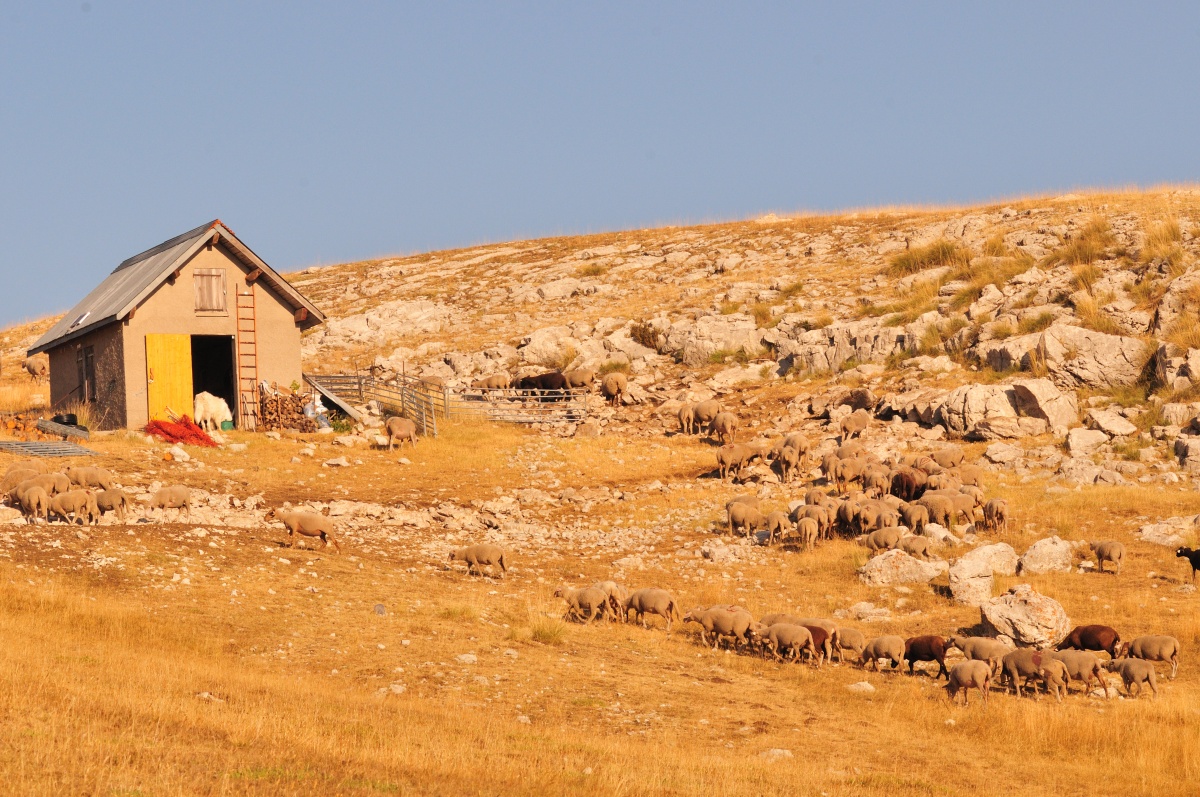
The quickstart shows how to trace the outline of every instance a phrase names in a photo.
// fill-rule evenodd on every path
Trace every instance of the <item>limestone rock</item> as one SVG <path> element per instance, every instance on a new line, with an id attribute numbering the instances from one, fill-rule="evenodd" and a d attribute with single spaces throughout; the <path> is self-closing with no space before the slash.
<path id="1" fill-rule="evenodd" d="M 1102 431 L 1082 428 L 1074 428 L 1067 434 L 1067 444 L 1068 450 L 1073 457 L 1090 455 L 1100 446 L 1108 442 L 1110 437 Z"/>
<path id="2" fill-rule="evenodd" d="M 1152 353 L 1141 339 L 1107 334 L 1073 326 L 1055 324 L 1044 332 L 1039 343 L 1038 354 L 1055 384 L 1065 387 L 1110 387 L 1137 384 Z"/>
<path id="3" fill-rule="evenodd" d="M 938 411 L 937 418 L 953 434 L 964 435 L 973 430 L 980 422 L 1004 418 L 1017 419 L 1017 410 L 1013 393 L 1009 387 L 1004 385 L 986 385 L 972 384 L 959 387 L 948 394 Z"/>
<path id="4" fill-rule="evenodd" d="M 1015 446 L 1004 443 L 998 442 L 988 446 L 984 453 L 984 457 L 996 464 L 1005 464 L 1013 462 L 1021 457 L 1023 453 L 1021 449 Z"/>
<path id="5" fill-rule="evenodd" d="M 1055 535 L 1035 542 L 1020 559 L 1017 564 L 1016 572 L 1023 575 L 1056 572 L 1071 572 L 1074 561 L 1074 552 L 1071 544 Z"/>
<path id="6" fill-rule="evenodd" d="M 1018 414 L 1024 417 L 1039 418 L 1045 419 L 1054 433 L 1060 436 L 1065 434 L 1065 430 L 1078 424 L 1078 408 L 1077 397 L 1073 391 L 1062 391 L 1047 378 L 1014 380 L 1011 385 Z"/>
<path id="7" fill-rule="evenodd" d="M 1111 410 L 1092 409 L 1087 412 L 1087 421 L 1090 428 L 1101 431 L 1111 436 L 1122 437 L 1137 434 L 1138 428 L 1124 417 Z"/>
<path id="8" fill-rule="evenodd" d="M 1019 558 L 1012 546 L 1006 543 L 996 543 L 978 547 L 960 557 L 958 561 L 984 562 L 991 573 L 1008 576 L 1016 574 Z"/>
<path id="9" fill-rule="evenodd" d="M 1007 636 L 1019 645 L 1048 648 L 1062 640 L 1070 630 L 1071 622 L 1062 606 L 1057 601 L 1037 593 L 1029 584 L 1021 584 L 1012 588 L 1005 594 L 987 601 L 980 607 L 983 624 L 998 635 Z"/>
<path id="10" fill-rule="evenodd" d="M 948 574 L 950 590 L 955 600 L 966 605 L 979 606 L 991 599 L 993 588 L 993 575 L 991 566 L 988 560 L 983 558 L 972 559 L 968 557 L 962 557 L 949 566 Z"/>
<path id="11" fill-rule="evenodd" d="M 1189 535 L 1197 530 L 1200 525 L 1200 515 L 1185 517 L 1174 517 L 1155 523 L 1142 526 L 1137 533 L 1140 540 L 1173 548 L 1184 545 Z"/>
<path id="12" fill-rule="evenodd" d="M 1200 437 L 1186 436 L 1180 436 L 1174 441 L 1174 452 L 1181 465 L 1189 471 L 1200 471 Z"/>
<path id="13" fill-rule="evenodd" d="M 754 319 L 744 314 L 702 316 L 693 322 L 681 322 L 670 327 L 666 335 L 667 350 L 679 352 L 682 363 L 690 367 L 706 364 L 713 353 L 719 351 L 742 351 L 748 354 L 756 354 L 762 347 L 762 331 L 758 329 Z"/>
<path id="14" fill-rule="evenodd" d="M 601 436 L 601 427 L 596 421 L 585 421 L 577 426 L 575 430 L 574 436 L 582 438 L 595 438 Z"/>
<path id="15" fill-rule="evenodd" d="M 540 329 L 526 336 L 521 342 L 518 351 L 522 361 L 528 364 L 545 366 L 554 363 L 566 353 L 569 347 L 578 351 L 578 344 L 572 337 L 570 328 L 563 326 L 555 326 Z"/>
<path id="16" fill-rule="evenodd" d="M 880 586 L 909 583 L 925 583 L 948 571 L 948 564 L 943 561 L 925 561 L 917 559 L 900 550 L 891 550 L 875 557 L 858 569 L 859 578 L 865 583 L 872 586 Z"/>

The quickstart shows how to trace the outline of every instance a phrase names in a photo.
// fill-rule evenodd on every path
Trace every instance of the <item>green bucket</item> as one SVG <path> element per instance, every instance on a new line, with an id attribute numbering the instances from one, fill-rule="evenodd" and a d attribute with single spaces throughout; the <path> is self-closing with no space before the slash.
<path id="1" fill-rule="evenodd" d="M 233 431 L 235 427 L 233 421 L 223 421 L 220 425 L 221 431 Z"/>

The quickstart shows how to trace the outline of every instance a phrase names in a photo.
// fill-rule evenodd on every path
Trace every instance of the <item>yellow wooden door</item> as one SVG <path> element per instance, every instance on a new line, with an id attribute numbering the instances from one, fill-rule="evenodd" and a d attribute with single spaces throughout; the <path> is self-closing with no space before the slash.
<path id="1" fill-rule="evenodd" d="M 152 420 L 169 420 L 168 408 L 178 416 L 192 415 L 194 402 L 190 336 L 186 334 L 146 334 L 148 417 Z"/>

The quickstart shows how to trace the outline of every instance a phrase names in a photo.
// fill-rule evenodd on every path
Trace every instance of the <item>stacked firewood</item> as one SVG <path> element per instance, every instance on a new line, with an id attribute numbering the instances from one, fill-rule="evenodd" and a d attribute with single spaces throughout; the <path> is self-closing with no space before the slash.
<path id="1" fill-rule="evenodd" d="M 291 395 L 262 395 L 260 405 L 260 430 L 265 431 L 273 431 L 292 430 L 304 433 L 313 433 L 317 431 L 317 424 L 315 419 L 304 416 L 304 407 L 310 401 L 310 397 Z"/>
<path id="2" fill-rule="evenodd" d="M 27 413 L 15 413 L 17 414 L 6 415 L 0 418 L 0 427 L 7 435 L 26 442 L 56 439 L 44 433 L 37 428 L 36 424 L 43 417 Z"/>

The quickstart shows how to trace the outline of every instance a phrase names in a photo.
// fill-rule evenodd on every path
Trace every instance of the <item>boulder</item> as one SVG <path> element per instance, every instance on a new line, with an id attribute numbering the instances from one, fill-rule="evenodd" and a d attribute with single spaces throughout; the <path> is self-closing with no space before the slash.
<path id="1" fill-rule="evenodd" d="M 1010 387 L 1005 385 L 990 385 L 971 384 L 961 386 L 951 391 L 945 398 L 936 415 L 936 420 L 946 426 L 947 430 L 953 434 L 964 435 L 974 430 L 979 423 L 1004 418 L 1016 420 L 1018 416 L 1014 394 Z"/>
<path id="2" fill-rule="evenodd" d="M 1162 343 L 1155 354 L 1154 363 L 1155 377 L 1158 384 L 1185 391 L 1194 384 L 1200 383 L 1200 349 L 1184 349 L 1174 344 Z"/>
<path id="3" fill-rule="evenodd" d="M 926 583 L 948 570 L 948 564 L 943 561 L 924 561 L 913 557 L 903 551 L 891 550 L 873 558 L 866 564 L 858 569 L 858 575 L 863 582 L 871 586 L 880 586 L 909 583 Z"/>
<path id="4" fill-rule="evenodd" d="M 984 420 L 976 424 L 964 437 L 969 440 L 978 440 L 985 441 L 1003 439 L 1015 439 L 1028 436 L 1035 436 L 1047 433 L 1050 429 L 1048 423 L 1044 419 L 1019 417 L 998 417 Z"/>
<path id="5" fill-rule="evenodd" d="M 1055 645 L 1063 639 L 1071 629 L 1071 622 L 1062 606 L 1057 601 L 1037 593 L 1029 584 L 1021 584 L 1013 587 L 1003 595 L 984 602 L 980 607 L 983 625 L 997 635 L 1007 636 L 1019 645 L 1046 648 Z"/>
<path id="6" fill-rule="evenodd" d="M 1111 436 L 1122 437 L 1137 434 L 1139 429 L 1128 420 L 1115 411 L 1104 409 L 1092 409 L 1087 412 L 1087 423 L 1090 428 L 1101 431 Z"/>
<path id="7" fill-rule="evenodd" d="M 578 350 L 578 345 L 572 337 L 571 330 L 565 326 L 553 326 L 537 330 L 525 337 L 518 348 L 518 352 L 523 362 L 532 365 L 545 366 L 556 363 L 570 349 Z"/>
<path id="8" fill-rule="evenodd" d="M 1200 515 L 1185 517 L 1174 517 L 1155 523 L 1142 526 L 1137 533 L 1139 539 L 1147 542 L 1172 548 L 1185 545 L 1189 536 L 1195 532 L 1200 524 Z"/>
<path id="9" fill-rule="evenodd" d="M 990 573 L 1009 576 L 1016 574 L 1019 558 L 1012 546 L 1006 543 L 996 543 L 978 547 L 965 554 L 956 561 L 961 562 L 981 562 L 985 563 Z"/>
<path id="10" fill-rule="evenodd" d="M 991 599 L 993 588 L 993 575 L 990 563 L 985 559 L 973 559 L 962 557 L 949 566 L 948 574 L 951 593 L 955 600 L 966 605 L 979 606 Z"/>
<path id="11" fill-rule="evenodd" d="M 1073 457 L 1089 455 L 1102 445 L 1109 441 L 1108 435 L 1099 430 L 1080 428 L 1076 428 L 1069 431 L 1067 438 L 1067 444 L 1068 450 Z"/>
<path id="12" fill-rule="evenodd" d="M 1171 281 L 1156 310 L 1153 325 L 1153 334 L 1160 337 L 1167 332 L 1181 315 L 1188 312 L 1194 312 L 1195 301 L 1193 292 L 1200 284 L 1200 271 L 1192 270 Z"/>
<path id="13" fill-rule="evenodd" d="M 979 298 L 968 307 L 967 315 L 970 320 L 976 321 L 995 312 L 1005 300 L 1005 296 L 995 284 L 987 284 L 982 290 Z"/>
<path id="14" fill-rule="evenodd" d="M 1175 439 L 1174 452 L 1179 461 L 1181 466 L 1190 471 L 1200 471 L 1200 437 L 1190 436 L 1181 436 Z"/>
<path id="15" fill-rule="evenodd" d="M 920 335 L 938 316 L 935 310 L 928 321 L 921 319 L 904 327 L 886 327 L 879 318 L 834 324 L 822 329 L 807 330 L 805 315 L 797 314 L 784 315 L 777 326 L 763 334 L 762 339 L 773 347 L 782 368 L 789 368 L 797 373 L 836 371 L 848 360 L 854 359 L 862 363 L 881 363 L 894 354 L 905 353 L 913 348 Z"/>
<path id="16" fill-rule="evenodd" d="M 1011 337 L 1000 340 L 991 340 L 978 343 L 971 350 L 975 358 L 997 371 L 1019 370 L 1030 371 L 1041 339 L 1041 333 L 1032 334 Z"/>
<path id="17" fill-rule="evenodd" d="M 543 299 L 550 299 L 548 300 L 567 298 L 572 296 L 581 290 L 582 284 L 580 280 L 574 278 L 567 277 L 552 281 L 541 286 L 537 290 L 538 295 Z"/>
<path id="18" fill-rule="evenodd" d="M 1182 403 L 1164 403 L 1161 408 L 1161 414 L 1163 419 L 1168 425 L 1182 428 L 1191 424 L 1198 414 L 1195 405 Z"/>
<path id="19" fill-rule="evenodd" d="M 666 346 L 668 350 L 678 352 L 684 365 L 693 367 L 706 364 L 713 353 L 719 351 L 741 351 L 752 355 L 758 353 L 762 346 L 762 335 L 753 318 L 743 314 L 702 316 L 693 322 L 680 322 L 671 326 L 666 335 Z"/>
<path id="20" fill-rule="evenodd" d="M 1082 328 L 1057 323 L 1042 333 L 1038 348 L 1038 356 L 1047 369 L 1051 379 L 1057 386 L 1073 388 L 1082 387 L 1105 388 L 1135 384 L 1141 379 L 1146 366 L 1153 353 L 1140 338 L 1111 335 Z"/>
<path id="21" fill-rule="evenodd" d="M 1004 443 L 998 442 L 988 446 L 984 453 L 984 457 L 995 464 L 1007 464 L 1013 462 L 1018 459 L 1023 455 L 1023 451 L 1016 446 Z"/>
<path id="22" fill-rule="evenodd" d="M 1016 380 L 1011 383 L 1018 414 L 1023 417 L 1038 418 L 1045 419 L 1056 436 L 1064 435 L 1066 429 L 1078 424 L 1078 408 L 1077 397 L 1073 391 L 1063 392 L 1048 379 L 1037 378 Z"/>
<path id="23" fill-rule="evenodd" d="M 1016 571 L 1019 575 L 1027 575 L 1057 572 L 1071 572 L 1074 561 L 1074 551 L 1071 544 L 1056 535 L 1036 541 L 1018 561 Z"/>
<path id="24" fill-rule="evenodd" d="M 601 434 L 601 428 L 597 422 L 593 421 L 585 421 L 577 426 L 574 433 L 574 437 L 585 438 L 598 438 Z"/>

